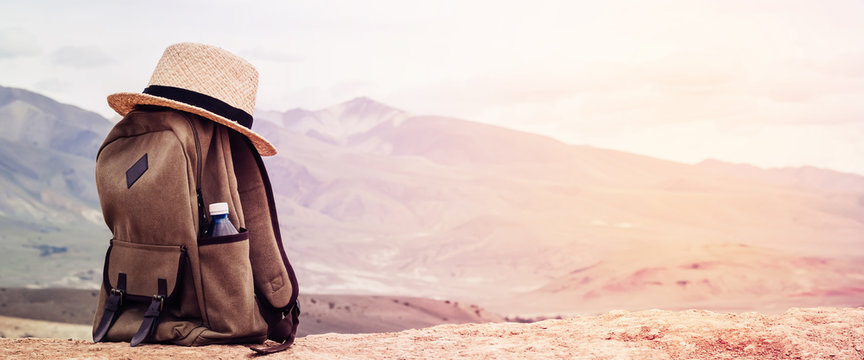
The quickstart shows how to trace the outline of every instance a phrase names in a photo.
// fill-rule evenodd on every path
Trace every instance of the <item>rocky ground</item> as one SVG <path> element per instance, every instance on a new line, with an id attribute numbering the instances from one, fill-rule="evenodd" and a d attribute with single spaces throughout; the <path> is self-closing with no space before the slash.
<path id="1" fill-rule="evenodd" d="M 696 310 L 673 312 L 655 310 L 638 312 L 613 311 L 602 315 L 561 320 L 548 320 L 529 324 L 509 323 L 453 324 L 388 333 L 311 335 L 298 339 L 290 350 L 268 357 L 274 359 L 426 359 L 435 358 L 484 359 L 804 359 L 864 359 L 864 308 L 809 308 L 791 309 L 777 316 L 754 313 L 718 313 Z M 161 345 L 146 345 L 134 348 L 122 343 L 98 344 L 77 340 L 25 338 L 21 339 L 0 339 L 0 358 L 164 358 L 223 359 L 252 357 L 252 352 L 242 345 L 193 348 Z"/>

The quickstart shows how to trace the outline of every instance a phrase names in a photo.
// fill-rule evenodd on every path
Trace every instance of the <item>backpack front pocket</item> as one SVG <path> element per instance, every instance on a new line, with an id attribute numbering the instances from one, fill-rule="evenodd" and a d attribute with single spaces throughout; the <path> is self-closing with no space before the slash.
<path id="1" fill-rule="evenodd" d="M 255 297 L 255 293 L 251 263 L 249 257 L 249 247 L 248 234 L 244 228 L 239 234 L 216 237 L 202 238 L 198 243 L 199 261 L 204 308 L 202 314 L 206 326 L 211 331 L 203 331 L 196 344 L 228 342 L 237 342 L 239 338 L 259 343 L 265 339 L 267 334 L 267 325 L 260 314 Z"/>
<path id="2" fill-rule="evenodd" d="M 107 296 L 100 320 L 94 330 L 94 340 L 130 341 L 134 346 L 151 337 L 156 331 L 160 316 L 167 307 L 176 305 L 178 290 L 187 260 L 186 248 L 182 246 L 154 245 L 133 243 L 112 238 L 107 254 L 103 274 L 103 286 Z M 155 339 L 159 341 L 168 339 Z"/>

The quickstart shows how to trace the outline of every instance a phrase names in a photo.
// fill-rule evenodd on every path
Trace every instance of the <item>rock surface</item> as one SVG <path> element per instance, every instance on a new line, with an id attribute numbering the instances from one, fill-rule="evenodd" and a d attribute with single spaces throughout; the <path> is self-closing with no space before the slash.
<path id="1" fill-rule="evenodd" d="M 273 359 L 419 359 L 442 358 L 479 359 L 706 359 L 864 359 L 864 308 L 811 308 L 807 309 L 791 309 L 780 315 L 768 315 L 757 313 L 719 313 L 697 310 L 674 312 L 655 310 L 637 312 L 615 311 L 597 316 L 545 321 L 529 324 L 501 323 L 446 325 L 389 333 L 312 335 L 298 339 L 293 347 L 286 352 L 266 357 Z M 79 340 L 31 339 L 0 339 L 0 358 L 163 358 L 210 359 L 249 358 L 252 352 L 242 345 L 193 348 L 162 345 L 145 345 L 133 348 L 121 343 L 92 343 Z"/>

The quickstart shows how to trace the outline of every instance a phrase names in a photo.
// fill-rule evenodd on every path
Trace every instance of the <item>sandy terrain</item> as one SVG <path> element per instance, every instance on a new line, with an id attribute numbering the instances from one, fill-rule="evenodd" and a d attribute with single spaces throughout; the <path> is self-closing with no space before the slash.
<path id="1" fill-rule="evenodd" d="M 808 309 L 792 309 L 780 315 L 718 313 L 694 310 L 679 312 L 670 312 L 657 310 L 638 312 L 614 311 L 602 315 L 561 320 L 548 320 L 531 324 L 501 323 L 445 325 L 399 332 L 349 335 L 341 334 L 310 335 L 299 339 L 289 351 L 267 357 L 274 359 L 422 359 L 449 358 L 476 359 L 735 359 L 864 359 L 864 308 L 812 308 Z M 243 346 L 213 346 L 194 348 L 159 345 L 148 345 L 132 348 L 125 344 L 93 344 L 87 341 L 54 339 L 0 339 L 0 358 L 169 358 L 220 359 L 251 357 L 251 352 Z"/>
<path id="2" fill-rule="evenodd" d="M 15 288 L 0 288 L 0 316 L 5 316 L 50 321 L 74 324 L 92 324 L 96 304 L 98 300 L 98 290 L 68 289 L 37 289 Z"/>
<path id="3" fill-rule="evenodd" d="M 588 267 L 577 270 L 548 282 L 544 287 L 516 297 L 522 300 L 526 309 L 533 307 L 535 312 L 566 313 L 577 307 L 582 314 L 597 314 L 613 309 L 638 310 L 657 308 L 665 310 L 706 309 L 717 311 L 780 313 L 791 307 L 853 307 L 864 306 L 864 259 L 829 259 L 786 254 L 772 250 L 740 244 L 692 244 L 687 241 L 676 243 L 646 245 L 636 250 L 629 249 Z M 494 304 L 485 304 L 492 309 Z"/>
<path id="4" fill-rule="evenodd" d="M 92 327 L 88 325 L 71 324 L 19 318 L 3 316 L 0 316 L 0 338 L 28 338 L 32 337 L 51 338 L 69 339 L 92 340 Z"/>
<path id="5" fill-rule="evenodd" d="M 408 297 L 351 295 L 302 294 L 299 298 L 302 311 L 298 336 L 326 333 L 364 333 L 385 332 L 427 327 L 440 324 L 499 322 L 505 320 L 475 305 L 442 300 Z M 98 290 L 0 288 L 0 337 L 28 337 L 89 339 Z"/>

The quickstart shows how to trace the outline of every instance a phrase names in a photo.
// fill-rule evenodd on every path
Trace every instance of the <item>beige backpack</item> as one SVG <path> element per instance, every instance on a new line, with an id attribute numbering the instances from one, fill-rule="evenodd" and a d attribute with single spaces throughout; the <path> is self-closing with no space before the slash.
<path id="1" fill-rule="evenodd" d="M 262 160 L 248 138 L 222 125 L 190 113 L 155 106 L 138 106 L 124 117 L 109 133 L 97 155 L 96 180 L 104 218 L 113 235 L 105 258 L 102 288 L 93 327 L 94 341 L 129 341 L 133 347 L 143 342 L 167 343 L 190 346 L 227 343 L 263 343 L 266 338 L 281 343 L 275 346 L 251 348 L 261 354 L 287 349 L 294 340 L 300 311 L 297 302 L 298 287 L 295 275 L 283 249 L 271 186 Z M 240 234 L 211 238 L 205 234 L 208 222 L 207 203 L 228 202 L 230 219 Z"/>

